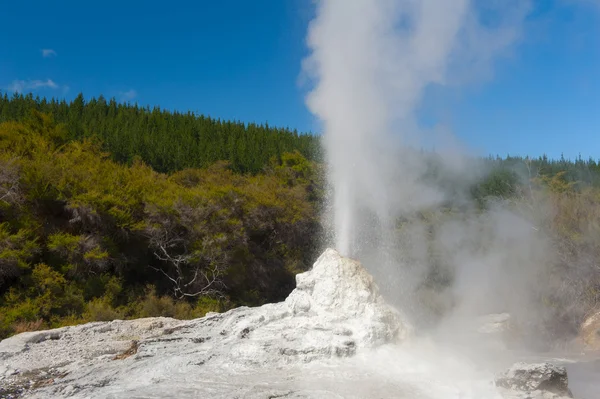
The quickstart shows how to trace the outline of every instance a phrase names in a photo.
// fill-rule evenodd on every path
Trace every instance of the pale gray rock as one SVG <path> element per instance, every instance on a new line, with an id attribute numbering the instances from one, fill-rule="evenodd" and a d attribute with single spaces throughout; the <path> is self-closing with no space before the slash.
<path id="1" fill-rule="evenodd" d="M 138 384 L 165 384 L 171 372 L 184 370 L 223 369 L 230 373 L 310 363 L 316 360 L 350 357 L 360 351 L 387 343 L 398 343 L 410 336 L 411 328 L 401 313 L 384 302 L 372 277 L 359 262 L 341 256 L 330 248 L 320 256 L 310 271 L 297 275 L 297 287 L 284 302 L 255 308 L 241 307 L 222 314 L 212 313 L 201 319 L 182 321 L 166 318 L 154 318 L 125 321 L 99 322 L 47 331 L 23 333 L 0 342 L 0 361 L 3 365 L 0 385 L 23 386 L 27 388 L 26 397 L 118 397 L 108 395 L 116 386 L 121 389 L 137 380 Z M 43 375 L 49 370 L 59 370 L 51 376 Z M 8 370 L 20 370 L 17 374 L 8 376 Z M 38 382 L 28 383 L 32 378 Z"/>
<path id="2" fill-rule="evenodd" d="M 385 303 L 371 275 L 357 262 L 343 257 L 333 250 L 326 250 L 310 270 L 297 276 L 297 287 L 284 302 L 254 308 L 242 307 L 221 314 L 211 313 L 200 319 L 183 321 L 166 318 L 150 318 L 126 321 L 98 322 L 46 331 L 23 333 L 0 342 L 0 398 L 53 398 L 100 399 L 159 398 L 262 399 L 272 398 L 337 399 L 391 398 L 420 399 L 450 399 L 555 398 L 546 391 L 539 391 L 540 396 L 525 396 L 523 391 L 495 387 L 493 374 L 475 367 L 472 363 L 425 340 L 419 343 L 402 313 Z M 535 384 L 527 389 L 541 388 Z"/>
<path id="3" fill-rule="evenodd" d="M 595 352 L 600 353 L 600 311 L 591 315 L 582 323 L 578 340 L 583 346 L 586 352 Z"/>
<path id="4" fill-rule="evenodd" d="M 499 335 L 504 334 L 509 331 L 511 327 L 510 323 L 511 319 L 510 314 L 506 313 L 501 313 L 497 314 L 490 314 L 484 316 L 479 319 L 479 325 L 476 331 L 482 334 L 497 334 Z"/>
<path id="5" fill-rule="evenodd" d="M 516 363 L 503 374 L 496 379 L 497 386 L 513 391 L 505 396 L 512 398 L 529 398 L 533 399 L 542 398 L 554 399 L 571 398 L 573 397 L 568 386 L 568 378 L 566 368 L 561 366 L 557 366 L 547 362 L 531 364 L 523 363 Z"/>

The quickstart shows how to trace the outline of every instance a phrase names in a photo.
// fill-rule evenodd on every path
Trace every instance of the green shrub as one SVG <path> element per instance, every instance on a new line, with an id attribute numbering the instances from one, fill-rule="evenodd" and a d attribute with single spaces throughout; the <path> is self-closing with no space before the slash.
<path id="1" fill-rule="evenodd" d="M 84 319 L 90 321 L 110 321 L 120 319 L 124 319 L 125 315 L 123 311 L 113 308 L 108 301 L 104 298 L 97 298 L 88 302 L 86 306 L 86 311 L 84 315 Z"/>

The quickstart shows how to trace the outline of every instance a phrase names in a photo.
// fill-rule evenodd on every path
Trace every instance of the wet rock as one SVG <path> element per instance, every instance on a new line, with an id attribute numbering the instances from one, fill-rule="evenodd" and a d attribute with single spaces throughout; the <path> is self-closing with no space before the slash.
<path id="1" fill-rule="evenodd" d="M 579 340 L 583 345 L 584 349 L 588 351 L 600 351 L 600 312 L 594 314 L 589 317 L 582 323 L 579 336 Z"/>
<path id="2" fill-rule="evenodd" d="M 568 386 L 568 378 L 566 368 L 545 362 L 533 364 L 521 363 L 516 363 L 503 374 L 496 378 L 496 385 L 503 388 L 513 391 L 507 397 L 529 398 L 533 399 L 540 398 L 571 398 L 573 397 Z"/>
<path id="3" fill-rule="evenodd" d="M 479 319 L 479 325 L 477 331 L 482 334 L 505 334 L 510 330 L 511 326 L 511 318 L 510 314 L 506 313 L 501 313 L 499 314 L 490 314 L 484 316 Z"/>

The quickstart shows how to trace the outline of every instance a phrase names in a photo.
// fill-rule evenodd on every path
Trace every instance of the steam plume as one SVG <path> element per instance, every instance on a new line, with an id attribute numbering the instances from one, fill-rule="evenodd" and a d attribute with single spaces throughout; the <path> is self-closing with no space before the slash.
<path id="1" fill-rule="evenodd" d="M 333 188 L 333 225 L 336 249 L 347 255 L 354 255 L 365 238 L 359 215 L 370 211 L 377 218 L 380 228 L 386 229 L 400 213 L 420 207 L 426 207 L 441 201 L 442 194 L 439 190 L 419 184 L 419 161 L 404 153 L 407 147 L 422 145 L 414 115 L 428 85 L 454 84 L 464 82 L 466 76 L 488 74 L 490 62 L 495 55 L 506 50 L 518 36 L 519 27 L 527 10 L 527 2 L 519 1 L 477 3 L 465 0 L 321 0 L 317 2 L 317 15 L 309 27 L 308 45 L 312 53 L 305 63 L 306 70 L 315 78 L 316 86 L 307 98 L 308 108 L 322 121 L 329 171 L 329 181 Z M 484 18 L 489 22 L 487 27 L 479 21 Z"/>

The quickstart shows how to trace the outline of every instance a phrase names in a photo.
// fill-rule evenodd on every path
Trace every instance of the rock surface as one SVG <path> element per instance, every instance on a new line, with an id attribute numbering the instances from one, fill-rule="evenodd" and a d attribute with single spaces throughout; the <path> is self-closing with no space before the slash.
<path id="1" fill-rule="evenodd" d="M 383 300 L 370 274 L 356 261 L 342 257 L 336 251 L 329 249 L 321 255 L 310 271 L 297 275 L 297 287 L 284 302 L 255 308 L 241 307 L 222 314 L 211 313 L 202 319 L 183 321 L 166 318 L 156 318 L 127 321 L 98 322 L 46 331 L 25 333 L 0 341 L 0 386 L 11 386 L 14 392 L 34 385 L 37 389 L 28 393 L 33 397 L 59 397 L 101 395 L 103 388 L 121 384 L 124 371 L 138 370 L 150 384 L 159 383 L 171 369 L 224 367 L 239 372 L 307 363 L 315 360 L 348 357 L 362 350 L 392 342 L 400 342 L 409 336 L 411 329 L 402 315 Z M 51 370 L 59 370 L 51 375 L 47 372 Z M 37 382 L 31 383 L 33 375 Z"/>
<path id="2" fill-rule="evenodd" d="M 454 351 L 449 352 L 426 339 L 412 338 L 412 329 L 400 312 L 385 303 L 369 273 L 356 261 L 342 257 L 335 250 L 327 250 L 318 258 L 311 271 L 297 275 L 297 287 L 284 302 L 253 308 L 241 307 L 222 314 L 212 313 L 201 319 L 182 321 L 166 318 L 154 318 L 126 321 L 98 322 L 46 331 L 23 333 L 0 342 L 0 398 L 103 398 L 107 399 L 156 398 L 266 399 L 271 398 L 339 399 L 366 398 L 447 399 L 557 398 L 557 394 L 547 391 L 526 392 L 520 389 L 546 389 L 545 380 L 557 383 L 551 387 L 566 387 L 566 375 L 549 367 L 550 374 L 535 368 L 525 378 L 517 368 L 506 376 L 506 388 L 495 387 L 493 375 Z M 498 320 L 493 319 L 494 331 Z"/>
<path id="3" fill-rule="evenodd" d="M 506 334 L 510 330 L 511 326 L 511 319 L 510 314 L 506 313 L 502 313 L 498 314 L 491 314 L 483 316 L 479 320 L 479 325 L 477 329 L 478 332 L 484 334 L 495 334 L 499 335 Z"/>
<path id="4" fill-rule="evenodd" d="M 600 312 L 599 312 L 592 315 L 585 320 L 581 327 L 580 340 L 586 350 L 593 351 L 600 351 Z"/>
<path id="5" fill-rule="evenodd" d="M 548 363 L 529 364 L 525 363 L 516 363 L 502 375 L 496 379 L 496 384 L 500 387 L 507 389 L 516 393 L 515 395 L 506 395 L 507 397 L 540 398 L 558 399 L 563 398 L 573 398 L 568 386 L 568 376 L 565 368 Z"/>

